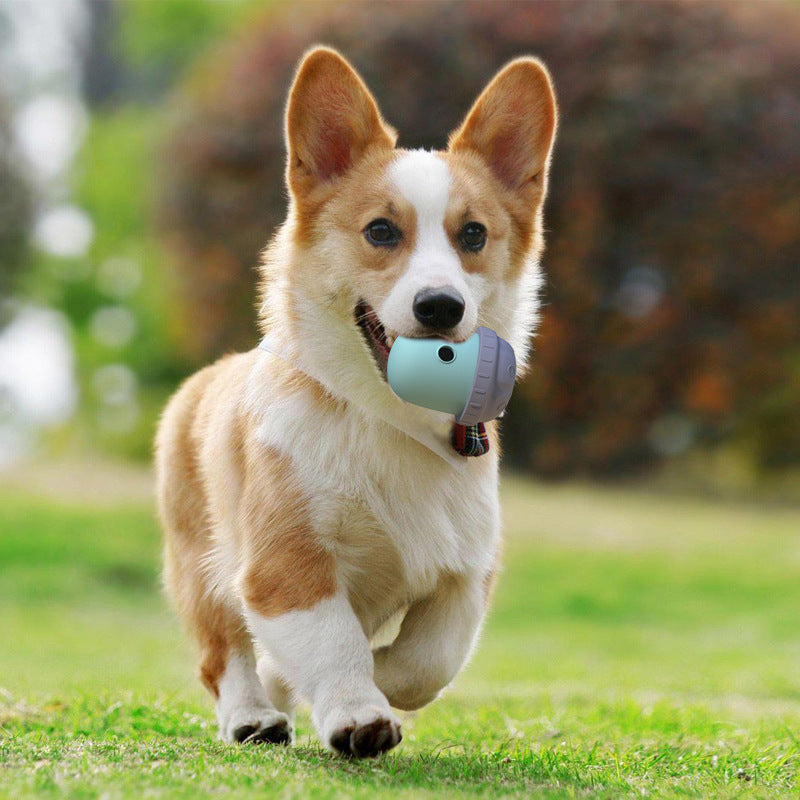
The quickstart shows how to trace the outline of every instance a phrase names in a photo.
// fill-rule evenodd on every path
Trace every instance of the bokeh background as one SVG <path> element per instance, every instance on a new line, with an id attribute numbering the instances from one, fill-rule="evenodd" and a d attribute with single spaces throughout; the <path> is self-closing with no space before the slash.
<path id="1" fill-rule="evenodd" d="M 573 797 L 799 797 L 800 793 L 800 117 L 800 4 L 797 0 L 737 2 L 355 2 L 0 0 L 0 797 L 125 797 L 438 798 L 442 796 Z M 546 219 L 544 312 L 530 376 L 517 389 L 504 425 L 504 567 L 476 657 L 442 700 L 403 721 L 405 741 L 389 758 L 369 765 L 334 761 L 317 748 L 306 711 L 300 714 L 298 748 L 286 752 L 234 750 L 215 741 L 212 705 L 196 679 L 193 649 L 159 591 L 160 535 L 153 508 L 151 446 L 158 413 L 183 377 L 225 352 L 253 347 L 257 254 L 284 215 L 282 112 L 292 68 L 315 41 L 338 46 L 363 73 L 404 146 L 442 146 L 484 84 L 505 61 L 523 52 L 542 56 L 554 75 L 561 112 Z"/>
<path id="2" fill-rule="evenodd" d="M 343 49 L 362 72 L 406 146 L 442 146 L 480 89 L 504 61 L 520 53 L 537 53 L 550 66 L 558 92 L 562 118 L 548 203 L 545 308 L 532 375 L 516 393 L 505 426 L 506 466 L 543 477 L 618 477 L 660 471 L 735 487 L 780 480 L 800 463 L 800 56 L 797 3 L 302 3 L 225 2 L 121 3 L 66 1 L 0 4 L 0 325 L 0 464 L 7 468 L 36 449 L 52 455 L 96 452 L 146 461 L 158 411 L 181 377 L 225 352 L 254 346 L 254 268 L 260 250 L 284 214 L 282 111 L 292 69 L 305 47 L 322 40 Z"/>

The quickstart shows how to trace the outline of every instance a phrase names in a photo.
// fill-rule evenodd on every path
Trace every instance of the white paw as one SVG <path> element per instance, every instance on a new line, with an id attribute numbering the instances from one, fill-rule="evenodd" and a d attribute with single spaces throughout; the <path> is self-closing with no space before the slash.
<path id="1" fill-rule="evenodd" d="M 285 714 L 273 709 L 254 707 L 243 707 L 232 710 L 225 720 L 220 720 L 220 738 L 224 741 L 230 743 L 253 743 L 290 744 L 293 740 L 293 728 L 290 718 Z"/>
<path id="2" fill-rule="evenodd" d="M 374 705 L 365 705 L 352 709 L 335 709 L 325 717 L 322 727 L 322 740 L 330 748 L 345 755 L 357 757 L 374 757 L 397 746 L 402 739 L 400 723 L 388 708 Z"/>

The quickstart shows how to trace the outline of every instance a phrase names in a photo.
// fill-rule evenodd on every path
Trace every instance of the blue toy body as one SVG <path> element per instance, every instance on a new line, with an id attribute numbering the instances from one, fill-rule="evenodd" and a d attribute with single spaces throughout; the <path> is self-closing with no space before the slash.
<path id="1" fill-rule="evenodd" d="M 505 408 L 513 390 L 516 372 L 516 362 L 512 347 L 490 329 L 479 327 L 471 338 L 461 343 L 454 343 L 436 338 L 414 338 L 398 337 L 391 349 L 387 366 L 387 375 L 390 386 L 399 397 L 414 404 L 455 415 L 457 423 L 470 425 L 496 418 Z"/>

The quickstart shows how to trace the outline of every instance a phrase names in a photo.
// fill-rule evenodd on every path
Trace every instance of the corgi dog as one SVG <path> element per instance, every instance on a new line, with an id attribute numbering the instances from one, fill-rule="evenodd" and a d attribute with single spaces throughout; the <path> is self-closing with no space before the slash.
<path id="1" fill-rule="evenodd" d="M 385 376 L 389 351 L 396 337 L 439 337 L 460 343 L 484 325 L 512 343 L 521 373 L 537 317 L 542 241 L 541 217 L 557 114 L 551 79 L 540 61 L 525 56 L 509 63 L 489 83 L 442 151 L 396 149 L 396 132 L 383 120 L 372 94 L 347 60 L 331 48 L 317 47 L 306 54 L 297 68 L 285 113 L 289 215 L 264 252 L 260 321 L 269 346 L 225 357 L 189 378 L 167 404 L 156 440 L 157 498 L 165 536 L 165 586 L 200 650 L 200 678 L 215 700 L 220 736 L 225 742 L 292 743 L 294 703 L 306 700 L 320 741 L 329 749 L 354 757 L 374 757 L 402 741 L 398 710 L 420 709 L 451 682 L 472 652 L 487 608 L 501 544 L 497 421 L 465 433 L 448 414 L 407 404 L 392 393 Z"/>

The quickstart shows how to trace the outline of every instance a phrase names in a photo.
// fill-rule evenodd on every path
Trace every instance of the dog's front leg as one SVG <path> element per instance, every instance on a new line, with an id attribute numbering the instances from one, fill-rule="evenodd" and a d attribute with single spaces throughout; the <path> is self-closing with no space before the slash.
<path id="1" fill-rule="evenodd" d="M 378 649 L 374 653 L 376 683 L 393 707 L 405 710 L 417 709 L 431 702 L 454 677 L 468 658 L 485 612 L 486 604 L 486 580 L 481 576 L 450 576 L 443 579 L 432 594 L 412 604 L 404 619 L 397 637 L 392 644 Z"/>
<path id="2" fill-rule="evenodd" d="M 376 755 L 397 745 L 401 739 L 400 726 L 385 697 L 375 684 L 373 677 L 373 657 L 365 634 L 345 594 L 340 590 L 307 609 L 290 611 L 276 616 L 266 616 L 250 608 L 246 613 L 250 630 L 271 657 L 283 676 L 294 689 L 311 703 L 313 721 L 323 743 L 334 750 L 360 757 Z"/>
<path id="3" fill-rule="evenodd" d="M 280 685 L 273 702 L 283 705 L 287 689 L 311 703 L 313 722 L 324 745 L 353 756 L 374 756 L 399 744 L 401 728 L 386 699 L 374 683 L 374 661 L 368 639 L 340 580 L 336 554 L 329 544 L 334 537 L 321 535 L 325 522 L 320 514 L 314 516 L 310 499 L 297 490 L 298 480 L 289 460 L 275 451 L 264 451 L 259 442 L 251 442 L 250 467 L 240 509 L 241 562 L 235 585 L 249 632 L 269 660 L 261 674 L 269 686 Z"/>

